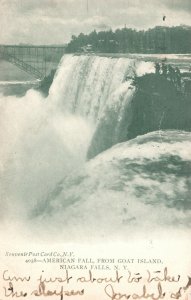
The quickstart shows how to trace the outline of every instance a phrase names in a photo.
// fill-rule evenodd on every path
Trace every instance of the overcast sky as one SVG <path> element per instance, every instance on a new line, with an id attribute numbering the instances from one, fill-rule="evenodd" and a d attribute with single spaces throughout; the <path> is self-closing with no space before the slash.
<path id="1" fill-rule="evenodd" d="M 0 0 L 0 44 L 17 44 L 21 43 L 44 44 L 62 44 L 69 41 L 72 34 L 76 35 L 82 32 L 87 33 L 95 29 L 98 31 L 110 28 L 114 29 L 123 27 L 126 23 L 126 27 L 131 27 L 139 29 L 145 29 L 159 25 L 173 26 L 182 24 L 191 25 L 191 0 Z M 164 14 L 166 17 L 166 21 L 161 20 Z"/>

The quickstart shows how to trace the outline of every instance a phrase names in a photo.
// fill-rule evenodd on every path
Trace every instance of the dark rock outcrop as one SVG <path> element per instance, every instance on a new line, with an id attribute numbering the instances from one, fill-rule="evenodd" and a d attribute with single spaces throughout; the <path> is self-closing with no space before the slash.
<path id="1" fill-rule="evenodd" d="M 49 75 L 44 78 L 40 83 L 37 89 L 39 91 L 43 94 L 43 96 L 47 97 L 49 93 L 49 90 L 54 78 L 54 76 L 56 72 L 56 70 L 52 70 Z"/>
<path id="2" fill-rule="evenodd" d="M 125 103 L 119 102 L 117 109 L 113 110 L 112 108 L 106 110 L 104 115 L 99 122 L 93 137 L 87 155 L 88 160 L 117 143 L 123 142 L 153 131 L 170 129 L 171 130 L 180 130 L 191 131 L 191 99 L 190 95 L 186 94 L 179 88 L 178 88 L 174 82 L 167 80 L 165 76 L 158 74 L 147 74 L 143 76 L 135 78 L 135 83 L 136 89 L 131 100 Z M 121 114 L 121 108 L 123 111 L 119 119 L 119 111 Z"/>

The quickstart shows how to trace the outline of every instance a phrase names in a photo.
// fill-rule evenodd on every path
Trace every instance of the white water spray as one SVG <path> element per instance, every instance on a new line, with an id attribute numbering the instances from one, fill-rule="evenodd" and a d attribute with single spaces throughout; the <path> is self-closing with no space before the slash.
<path id="1" fill-rule="evenodd" d="M 65 55 L 63 58 L 57 72 L 53 83 L 50 90 L 50 98 L 52 102 L 56 102 L 63 110 L 67 110 L 77 115 L 80 115 L 91 121 L 94 125 L 98 119 L 99 120 L 105 108 L 108 103 L 112 104 L 117 101 L 121 101 L 120 95 L 123 97 L 125 87 L 127 92 L 129 85 L 124 86 L 123 84 L 126 80 L 130 82 L 135 75 L 140 76 L 146 73 L 154 72 L 154 67 L 153 63 L 124 58 L 113 58 L 90 56 L 77 56 Z M 122 86 L 122 90 L 120 94 L 120 86 Z M 117 90 L 118 92 L 119 90 L 118 97 L 116 97 Z"/>

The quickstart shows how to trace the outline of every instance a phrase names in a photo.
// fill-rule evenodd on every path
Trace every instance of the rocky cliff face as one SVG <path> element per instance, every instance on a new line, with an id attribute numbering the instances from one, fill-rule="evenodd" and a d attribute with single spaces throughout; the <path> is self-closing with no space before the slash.
<path id="1" fill-rule="evenodd" d="M 143 76 L 135 78 L 134 82 L 130 88 L 135 90 L 131 98 L 125 101 L 119 101 L 115 107 L 106 108 L 104 113 L 98 124 L 86 157 L 89 159 L 95 156 L 99 153 L 109 148 L 114 144 L 129 140 L 149 132 L 160 130 L 165 130 L 169 129 L 191 131 L 191 102 L 190 95 L 186 95 L 177 87 L 176 83 L 166 79 L 164 76 L 155 74 L 147 74 Z M 120 119 L 118 117 L 120 111 Z"/>

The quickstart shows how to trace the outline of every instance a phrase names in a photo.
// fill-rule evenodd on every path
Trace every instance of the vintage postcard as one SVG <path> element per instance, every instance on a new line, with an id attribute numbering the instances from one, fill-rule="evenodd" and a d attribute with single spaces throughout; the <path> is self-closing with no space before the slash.
<path id="1" fill-rule="evenodd" d="M 168 300 L 172 299 L 191 300 L 191 0 L 0 0 L 0 244 L 0 299 L 57 300 L 73 299 L 80 300 L 124 300 L 131 299 Z"/>

